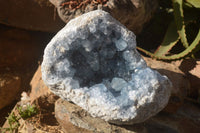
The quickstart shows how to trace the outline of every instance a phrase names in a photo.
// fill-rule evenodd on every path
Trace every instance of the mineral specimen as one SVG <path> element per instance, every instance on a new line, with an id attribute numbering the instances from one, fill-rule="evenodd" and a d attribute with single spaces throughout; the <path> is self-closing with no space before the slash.
<path id="1" fill-rule="evenodd" d="M 170 95 L 171 83 L 166 76 L 162 76 L 156 71 L 149 68 L 136 49 L 136 39 L 135 35 L 116 20 L 110 16 L 110 14 L 101 10 L 97 10 L 85 14 L 70 21 L 50 42 L 47 46 L 44 52 L 44 56 L 42 64 L 42 77 L 45 83 L 51 90 L 54 93 L 66 100 L 71 101 L 89 112 L 94 117 L 99 117 L 111 123 L 120 124 L 130 124 L 142 122 L 162 110 L 166 105 Z"/>

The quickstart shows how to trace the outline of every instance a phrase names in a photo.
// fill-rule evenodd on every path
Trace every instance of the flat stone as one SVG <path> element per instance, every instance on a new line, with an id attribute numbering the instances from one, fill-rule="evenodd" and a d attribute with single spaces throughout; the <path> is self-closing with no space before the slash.
<path id="1" fill-rule="evenodd" d="M 136 41 L 134 33 L 130 31 L 122 25 L 108 13 L 101 10 L 97 10 L 85 14 L 72 20 L 50 41 L 45 50 L 42 65 L 42 77 L 45 83 L 50 89 L 54 93 L 64 99 L 73 102 L 89 112 L 94 117 L 98 117 L 112 123 L 121 125 L 122 124 L 130 124 L 142 122 L 159 112 L 165 107 L 169 99 L 171 88 L 171 83 L 166 76 L 162 76 L 156 71 L 149 68 L 136 49 Z M 101 51 L 110 51 L 108 50 L 115 51 L 112 56 L 104 53 Z M 113 79 L 120 79 L 120 87 Z M 90 45 L 84 45 L 88 43 Z"/>
<path id="2" fill-rule="evenodd" d="M 70 131 L 74 130 L 74 128 L 79 129 L 77 132 L 79 131 L 79 132 L 83 131 L 82 127 L 83 128 L 89 132 L 97 132 L 106 133 L 110 132 L 129 133 L 161 133 L 159 132 L 168 133 L 186 133 L 190 131 L 196 133 L 198 133 L 200 129 L 199 125 L 200 123 L 199 119 L 199 114 L 200 110 L 197 105 L 193 105 L 195 104 L 186 101 L 176 113 L 168 113 L 164 111 L 162 111 L 156 115 L 152 117 L 146 121 L 142 123 L 130 125 L 121 125 L 121 126 L 108 123 L 99 118 L 95 118 L 93 117 L 87 112 L 78 106 L 74 104 L 64 100 L 60 99 L 58 99 L 55 104 L 55 116 L 57 120 L 60 124 L 66 131 L 67 132 L 71 133 Z M 69 126 L 72 122 L 76 127 Z"/>
<path id="3" fill-rule="evenodd" d="M 87 112 L 78 106 L 74 104 L 61 99 L 58 99 L 55 104 L 55 116 L 60 125 L 64 128 L 66 132 L 73 133 L 72 131 L 77 132 L 82 132 L 87 133 L 94 132 L 109 133 L 113 132 L 128 133 L 135 133 L 138 131 L 141 133 L 146 133 L 143 127 L 141 126 L 135 126 L 131 125 L 132 129 L 130 130 L 123 127 L 118 126 L 110 124 L 107 122 L 99 118 L 95 118 L 93 117 Z"/>
<path id="4" fill-rule="evenodd" d="M 52 32 L 56 32 L 62 28 L 64 24 L 64 22 L 62 22 L 57 14 L 54 10 L 54 6 L 47 0 L 20 0 L 22 1 L 14 0 L 0 1 L 0 2 L 0 13 L 1 11 L 0 18 L 0 23 L 6 25 L 24 29 L 38 31 Z"/>

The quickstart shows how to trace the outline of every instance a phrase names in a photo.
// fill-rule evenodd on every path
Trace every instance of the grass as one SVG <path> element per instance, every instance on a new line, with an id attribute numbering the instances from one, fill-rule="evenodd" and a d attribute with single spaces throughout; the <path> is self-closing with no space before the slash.
<path id="1" fill-rule="evenodd" d="M 9 127 L 7 128 L 0 128 L 1 132 L 3 133 L 8 132 L 13 133 L 17 132 L 16 133 L 18 132 L 18 127 L 19 129 L 20 124 L 19 120 L 21 119 L 25 119 L 23 120 L 30 118 L 38 113 L 38 110 L 35 105 L 27 105 L 26 107 L 22 107 L 22 106 L 17 107 L 18 114 L 17 116 L 14 112 L 10 113 L 8 117 L 6 117 L 7 121 L 8 121 Z"/>

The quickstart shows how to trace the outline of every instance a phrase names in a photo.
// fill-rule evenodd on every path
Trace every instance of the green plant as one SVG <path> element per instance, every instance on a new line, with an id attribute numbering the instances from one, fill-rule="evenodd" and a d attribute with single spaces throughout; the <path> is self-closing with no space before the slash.
<path id="1" fill-rule="evenodd" d="M 1 128 L 2 133 L 9 131 L 9 132 L 14 133 L 12 132 L 17 132 L 17 130 L 20 125 L 19 121 L 20 119 L 20 117 L 16 115 L 14 114 L 16 113 L 11 112 L 13 113 L 9 114 L 8 118 L 7 116 L 6 118 L 8 122 L 9 126 L 9 128 Z"/>
<path id="2" fill-rule="evenodd" d="M 19 113 L 20 114 L 21 118 L 26 119 L 31 117 L 38 113 L 38 111 L 35 105 L 27 105 L 25 109 L 21 108 L 23 107 L 21 106 L 17 108 Z"/>
<path id="3" fill-rule="evenodd" d="M 184 0 L 186 1 L 180 0 L 172 0 L 174 16 L 174 19 L 169 25 L 165 35 L 164 40 L 154 53 L 152 53 L 146 50 L 139 47 L 137 47 L 137 49 L 154 58 L 162 60 L 175 60 L 183 58 L 187 56 L 193 55 L 196 52 L 200 50 L 200 28 L 195 38 L 189 46 L 189 44 L 186 35 L 186 26 L 190 24 L 191 23 L 195 23 L 195 24 L 199 23 L 197 19 L 199 19 L 200 15 L 197 13 L 195 12 L 199 12 L 200 8 L 200 1 L 198 0 Z M 185 48 L 186 49 L 179 53 L 178 54 L 168 55 L 170 50 L 177 44 L 178 44 L 179 40 L 180 40 L 182 44 Z M 184 18 L 183 8 L 190 11 L 189 15 Z M 193 10 L 188 10 L 191 9 Z"/>
<path id="4" fill-rule="evenodd" d="M 17 107 L 17 110 L 19 115 L 17 115 L 13 112 L 7 117 L 6 118 L 8 122 L 9 126 L 8 128 L 0 128 L 3 133 L 9 131 L 10 133 L 17 132 L 18 128 L 20 125 L 19 121 L 20 119 L 24 119 L 24 120 L 28 118 L 30 118 L 38 113 L 38 110 L 35 105 L 27 105 L 26 107 L 22 107 L 22 106 Z"/>

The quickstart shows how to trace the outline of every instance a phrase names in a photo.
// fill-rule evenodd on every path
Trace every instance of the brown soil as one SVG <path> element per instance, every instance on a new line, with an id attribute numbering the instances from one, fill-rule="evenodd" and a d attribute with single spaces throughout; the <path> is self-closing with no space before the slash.
<path id="1" fill-rule="evenodd" d="M 45 96 L 39 98 L 35 101 L 33 103 L 37 108 L 39 111 L 40 112 L 36 115 L 27 120 L 28 123 L 32 123 L 32 126 L 33 130 L 44 132 L 57 133 L 61 133 L 63 132 L 61 128 L 61 127 L 57 121 L 54 115 L 55 115 L 54 110 L 54 104 L 58 97 L 52 94 Z"/>

